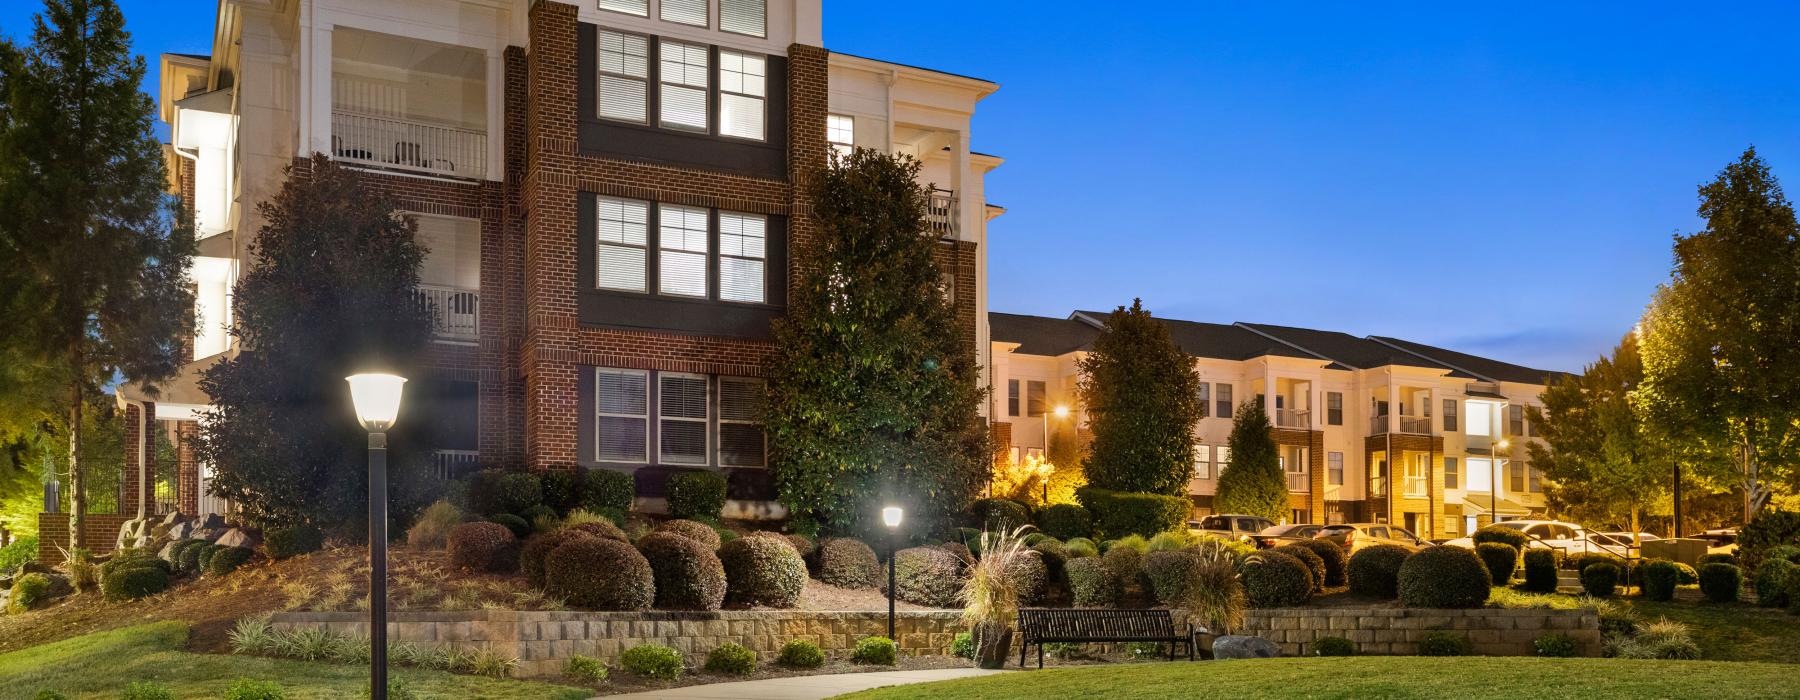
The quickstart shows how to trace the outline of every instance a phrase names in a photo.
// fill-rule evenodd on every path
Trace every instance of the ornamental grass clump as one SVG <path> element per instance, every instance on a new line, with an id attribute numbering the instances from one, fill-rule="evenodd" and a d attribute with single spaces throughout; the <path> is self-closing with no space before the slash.
<path id="1" fill-rule="evenodd" d="M 450 530 L 463 521 L 464 513 L 453 504 L 445 500 L 438 500 L 425 509 L 406 534 L 408 547 L 421 550 L 441 549 L 445 547 Z M 271 551 L 271 557 L 276 556 Z"/>
<path id="2" fill-rule="evenodd" d="M 1041 590 L 1043 582 L 1042 565 L 1035 551 L 1027 549 L 1022 538 L 1029 525 L 1006 532 L 982 534 L 984 556 L 968 563 L 968 572 L 956 597 L 963 603 L 962 621 L 969 626 L 976 641 L 977 657 L 985 667 L 990 659 L 1004 657 L 1010 641 L 1011 629 L 1017 619 L 1021 596 L 1021 582 L 1014 572 L 1027 557 L 1036 564 L 1039 575 L 1034 583 Z"/>
<path id="3" fill-rule="evenodd" d="M 1194 558 L 1178 607 L 1187 612 L 1190 624 L 1226 635 L 1242 627 L 1248 602 L 1243 585 L 1238 576 L 1236 553 L 1221 541 L 1209 537 L 1187 551 Z"/>

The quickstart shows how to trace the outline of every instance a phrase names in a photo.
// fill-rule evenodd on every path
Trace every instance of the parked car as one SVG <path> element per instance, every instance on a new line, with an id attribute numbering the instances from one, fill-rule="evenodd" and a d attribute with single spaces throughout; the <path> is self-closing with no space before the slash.
<path id="1" fill-rule="evenodd" d="M 1322 526 L 1315 524 L 1288 524 L 1269 527 L 1259 532 L 1252 538 L 1252 542 L 1260 548 L 1270 548 L 1289 544 L 1314 537 Z"/>
<path id="2" fill-rule="evenodd" d="M 1249 542 L 1258 533 L 1275 525 L 1272 520 L 1260 516 L 1236 514 L 1223 514 L 1206 516 L 1197 521 L 1189 521 L 1188 527 L 1191 534 L 1213 536 Z"/>
<path id="3" fill-rule="evenodd" d="M 1324 526 L 1315 534 L 1315 538 L 1330 541 L 1345 549 L 1346 553 L 1352 553 L 1371 546 L 1386 544 L 1398 545 L 1414 551 L 1434 544 L 1418 537 L 1413 533 L 1403 528 L 1384 523 L 1356 523 Z"/>
<path id="4" fill-rule="evenodd" d="M 1497 526 L 1520 530 L 1531 538 L 1527 545 L 1528 548 L 1547 548 L 1557 550 L 1566 555 L 1587 552 L 1607 553 L 1622 556 L 1628 554 L 1627 548 L 1590 536 L 1589 530 L 1578 524 L 1563 521 L 1543 520 L 1512 520 L 1499 522 Z M 1475 544 L 1470 536 L 1449 540 L 1445 545 L 1473 549 Z"/>
<path id="5" fill-rule="evenodd" d="M 1628 532 L 1608 532 L 1604 533 L 1590 533 L 1590 538 L 1594 541 L 1609 545 L 1636 548 L 1640 542 L 1656 541 L 1663 538 L 1653 534 L 1641 532 L 1635 533 L 1636 537 L 1634 541 L 1634 533 Z"/>

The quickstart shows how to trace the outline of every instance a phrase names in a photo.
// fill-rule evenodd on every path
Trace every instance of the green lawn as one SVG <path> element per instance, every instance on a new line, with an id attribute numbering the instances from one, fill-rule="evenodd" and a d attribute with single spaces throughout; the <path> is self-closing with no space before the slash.
<path id="1" fill-rule="evenodd" d="M 1646 621 L 1664 617 L 1690 625 L 1705 659 L 1733 661 L 1759 661 L 1800 664 L 1800 617 L 1779 609 L 1761 608 L 1745 603 L 1724 604 L 1681 600 L 1661 603 L 1632 598 L 1630 604 Z"/>
<path id="2" fill-rule="evenodd" d="M 1695 661 L 1473 657 L 1340 657 L 1125 664 L 1004 673 L 969 679 L 885 688 L 839 697 L 857 700 L 902 699 L 969 699 L 1110 697 L 1117 698 L 1366 698 L 1527 697 L 1537 700 L 1554 699 L 1704 697 L 1708 699 L 1794 697 L 1795 667 L 1781 664 Z"/>
<path id="3" fill-rule="evenodd" d="M 159 622 L 86 635 L 0 655 L 0 698 L 30 698 L 43 689 L 53 689 L 71 697 L 116 698 L 122 688 L 133 681 L 150 680 L 166 684 L 177 698 L 219 698 L 237 678 L 279 681 L 290 700 L 313 699 L 348 700 L 366 695 L 368 669 L 359 666 L 185 652 L 188 630 L 181 622 Z M 405 680 L 424 697 L 505 699 L 522 698 L 587 698 L 592 692 L 540 683 L 480 677 L 414 669 L 394 669 L 394 677 Z"/>

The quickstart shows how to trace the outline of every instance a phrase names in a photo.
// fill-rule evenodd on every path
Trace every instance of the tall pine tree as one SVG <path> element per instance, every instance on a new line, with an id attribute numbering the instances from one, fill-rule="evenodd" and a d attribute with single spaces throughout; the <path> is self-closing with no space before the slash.
<path id="1" fill-rule="evenodd" d="M 1280 462 L 1279 449 L 1273 437 L 1272 427 L 1265 410 L 1262 397 L 1241 403 L 1234 416 L 1232 430 L 1228 438 L 1230 465 L 1221 465 L 1217 480 L 1214 510 L 1219 513 L 1257 515 L 1279 522 L 1285 520 L 1290 514 L 1286 477 Z"/>
<path id="2" fill-rule="evenodd" d="M 769 397 L 766 423 L 781 501 L 796 515 L 814 518 L 830 531 L 871 532 L 878 528 L 880 508 L 898 502 L 923 525 L 907 529 L 924 533 L 935 520 L 961 510 L 985 483 L 991 462 L 989 439 L 978 410 L 985 397 L 969 338 L 959 331 L 933 255 L 941 244 L 927 232 L 924 218 L 928 194 L 917 180 L 917 161 L 859 149 L 818 174 L 808 185 L 818 226 L 813 238 L 796 242 L 799 278 L 790 295 L 787 316 L 775 323 L 776 350 L 767 363 Z"/>
<path id="3" fill-rule="evenodd" d="M 1164 326 L 1137 299 L 1130 308 L 1120 307 L 1108 316 L 1104 331 L 1094 340 L 1093 351 L 1080 361 L 1080 397 L 1089 418 L 1093 437 L 1082 465 L 1090 486 L 1118 491 L 1152 493 L 1169 496 L 1184 496 L 1193 465 L 1193 430 L 1202 409 L 1198 395 L 1199 377 L 1192 358 L 1175 343 Z"/>
<path id="4" fill-rule="evenodd" d="M 83 463 L 84 408 L 103 387 L 121 378 L 149 383 L 174 375 L 183 360 L 181 349 L 193 330 L 193 303 L 186 279 L 194 248 L 193 236 L 174 199 L 165 192 L 166 174 L 162 150 L 152 131 L 154 110 L 150 98 L 139 91 L 146 63 L 132 55 L 122 13 L 111 0 L 46 0 L 44 12 L 34 18 L 31 45 L 0 44 L 0 213 L 0 328 L 0 342 L 53 372 L 67 420 L 71 542 L 83 545 L 87 503 L 87 475 Z"/>

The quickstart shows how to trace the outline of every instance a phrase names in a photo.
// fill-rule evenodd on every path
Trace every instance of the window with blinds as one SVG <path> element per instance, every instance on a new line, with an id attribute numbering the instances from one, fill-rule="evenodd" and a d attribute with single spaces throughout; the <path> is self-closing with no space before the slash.
<path id="1" fill-rule="evenodd" d="M 599 9 L 612 11 L 641 16 L 648 16 L 648 0 L 598 0 Z"/>
<path id="2" fill-rule="evenodd" d="M 760 414 L 764 393 L 764 383 L 757 379 L 732 377 L 719 377 L 718 464 L 722 466 L 747 467 L 766 467 L 766 444 L 764 428 L 760 421 Z"/>
<path id="3" fill-rule="evenodd" d="M 720 0 L 719 18 L 721 31 L 761 37 L 766 36 L 766 0 Z"/>
<path id="4" fill-rule="evenodd" d="M 599 52 L 598 111 L 601 118 L 643 123 L 647 121 L 650 39 L 644 36 L 604 30 L 598 33 Z"/>
<path id="5" fill-rule="evenodd" d="M 721 211 L 719 215 L 719 298 L 728 301 L 760 303 L 765 301 L 766 218 L 761 216 Z"/>
<path id="6" fill-rule="evenodd" d="M 1341 452 L 1328 452 L 1327 458 L 1328 485 L 1337 486 L 1342 486 L 1344 483 L 1344 454 Z"/>
<path id="7" fill-rule="evenodd" d="M 665 21 L 698 26 L 708 26 L 708 0 L 661 0 L 660 7 L 660 18 Z"/>
<path id="8" fill-rule="evenodd" d="M 708 239 L 709 209 L 672 205 L 660 205 L 659 210 L 659 292 L 665 294 L 702 297 L 708 296 L 707 261 L 709 252 Z"/>
<path id="9" fill-rule="evenodd" d="M 706 375 L 662 373 L 658 375 L 658 455 L 660 463 L 705 465 L 708 457 L 708 428 L 710 413 L 709 381 Z"/>
<path id="10" fill-rule="evenodd" d="M 649 212 L 649 203 L 644 201 L 605 197 L 598 200 L 596 253 L 597 287 L 605 289 L 639 292 L 646 292 L 647 253 L 647 236 Z"/>
<path id="11" fill-rule="evenodd" d="M 703 132 L 708 130 L 708 47 L 662 40 L 659 47 L 660 121 L 662 126 Z"/>
<path id="12" fill-rule="evenodd" d="M 721 49 L 719 53 L 719 135 L 756 140 L 765 140 L 766 57 Z"/>
<path id="13" fill-rule="evenodd" d="M 1193 479 L 1207 480 L 1212 478 L 1211 463 L 1211 455 L 1212 449 L 1210 445 L 1198 444 L 1194 446 Z"/>
<path id="14" fill-rule="evenodd" d="M 854 117 L 840 114 L 829 114 L 827 121 L 827 140 L 833 150 L 841 155 L 848 156 L 854 149 L 855 123 Z"/>
<path id="15" fill-rule="evenodd" d="M 596 457 L 600 461 L 641 463 L 647 461 L 649 385 L 647 372 L 636 370 L 603 369 L 596 369 L 595 383 L 596 429 Z"/>

